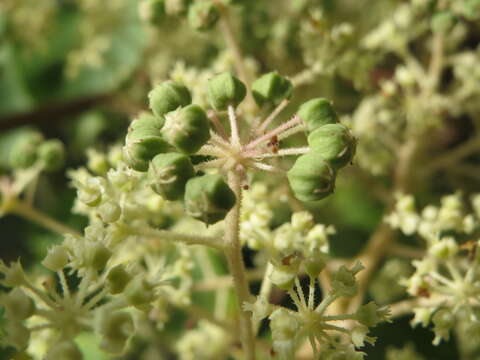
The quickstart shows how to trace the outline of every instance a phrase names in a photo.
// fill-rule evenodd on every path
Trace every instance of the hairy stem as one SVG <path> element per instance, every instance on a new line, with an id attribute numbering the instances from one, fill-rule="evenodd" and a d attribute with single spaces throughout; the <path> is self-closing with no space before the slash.
<path id="1" fill-rule="evenodd" d="M 229 212 L 225 220 L 226 229 L 225 236 L 225 252 L 233 279 L 235 289 L 238 300 L 238 308 L 240 320 L 240 333 L 242 345 L 245 352 L 245 358 L 251 360 L 255 360 L 255 347 L 253 335 L 253 331 L 250 313 L 242 310 L 243 303 L 250 300 L 250 292 L 245 270 L 241 249 L 239 234 L 241 199 L 241 175 L 233 170 L 228 173 L 228 181 L 229 185 L 236 195 L 237 199 L 235 206 Z"/>

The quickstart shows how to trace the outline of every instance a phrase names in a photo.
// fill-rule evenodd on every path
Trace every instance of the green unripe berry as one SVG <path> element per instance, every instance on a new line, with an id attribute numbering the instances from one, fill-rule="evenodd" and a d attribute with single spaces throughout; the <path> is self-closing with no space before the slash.
<path id="1" fill-rule="evenodd" d="M 43 139 L 42 135 L 37 132 L 28 132 L 18 137 L 12 146 L 10 154 L 10 163 L 11 167 L 16 168 L 27 168 L 31 166 L 36 162 L 37 158 L 37 150 L 39 146 Z"/>
<path id="2" fill-rule="evenodd" d="M 47 254 L 45 258 L 43 259 L 42 264 L 44 266 L 48 269 L 55 272 L 60 270 L 64 268 L 68 264 L 69 260 L 68 252 L 67 248 L 61 245 L 56 245 L 49 249 Z"/>
<path id="3" fill-rule="evenodd" d="M 38 149 L 38 158 L 39 160 L 47 171 L 53 171 L 57 170 L 63 166 L 65 159 L 65 149 L 63 143 L 58 140 L 54 139 L 45 142 L 40 145 Z"/>
<path id="4" fill-rule="evenodd" d="M 106 201 L 98 207 L 98 213 L 103 222 L 107 223 L 111 223 L 116 221 L 120 218 L 121 214 L 121 209 L 119 205 L 111 201 Z"/>
<path id="5" fill-rule="evenodd" d="M 292 168 L 288 171 L 287 176 L 291 187 L 295 196 L 302 201 L 315 201 L 320 200 L 333 193 L 335 186 L 336 173 L 334 169 L 325 161 L 315 154 L 309 153 L 299 157 L 296 161 Z"/>
<path id="6" fill-rule="evenodd" d="M 275 106 L 285 99 L 289 99 L 292 95 L 293 87 L 292 83 L 287 79 L 281 76 L 276 72 L 269 72 L 253 82 L 252 87 L 252 94 L 257 104 L 261 106 L 267 103 L 273 104 Z"/>
<path id="7" fill-rule="evenodd" d="M 210 79 L 208 83 L 208 97 L 213 107 L 217 110 L 226 110 L 230 104 L 235 107 L 242 102 L 246 95 L 246 87 L 240 80 L 228 72 L 224 72 Z"/>
<path id="8" fill-rule="evenodd" d="M 330 102 L 326 99 L 322 98 L 316 98 L 303 103 L 300 107 L 297 113 L 301 120 L 306 124 L 308 131 L 312 131 L 324 125 L 336 123 L 338 121 L 338 117 Z"/>
<path id="9" fill-rule="evenodd" d="M 5 314 L 9 321 L 21 321 L 26 319 L 33 315 L 35 308 L 33 300 L 28 296 L 19 288 L 15 288 L 7 294 L 0 298 L 0 303 L 5 309 Z"/>
<path id="10" fill-rule="evenodd" d="M 314 153 L 329 163 L 336 169 L 343 167 L 352 161 L 356 148 L 356 141 L 348 128 L 342 124 L 336 123 L 338 124 L 328 124 L 314 130 L 308 137 L 308 143 L 312 153 Z"/>
<path id="11" fill-rule="evenodd" d="M 123 265 L 119 264 L 112 268 L 109 272 L 106 279 L 109 290 L 111 294 L 117 294 L 123 292 L 126 286 L 129 282 L 131 278 L 130 274 L 126 271 Z"/>
<path id="12" fill-rule="evenodd" d="M 160 129 L 142 126 L 131 130 L 127 135 L 126 140 L 126 144 L 124 148 L 124 154 L 125 160 L 129 166 L 138 171 L 144 172 L 148 170 L 148 162 L 156 155 L 166 151 L 169 149 L 169 145 L 161 135 Z"/>
<path id="13" fill-rule="evenodd" d="M 166 16 L 165 0 L 145 0 L 140 3 L 139 8 L 139 14 L 141 19 L 148 22 L 153 25 L 158 25 L 162 23 Z"/>
<path id="14" fill-rule="evenodd" d="M 129 127 L 129 131 L 131 131 L 142 128 L 150 129 L 155 130 L 153 129 L 161 130 L 163 126 L 165 121 L 163 117 L 160 117 L 148 112 L 142 112 L 139 116 L 132 121 Z"/>
<path id="15" fill-rule="evenodd" d="M 86 262 L 87 266 L 92 268 L 95 270 L 102 270 L 106 265 L 108 261 L 112 255 L 112 252 L 100 242 L 94 242 L 89 245 L 87 249 L 87 257 Z"/>
<path id="16" fill-rule="evenodd" d="M 51 347 L 46 356 L 44 360 L 60 360 L 58 359 L 67 360 L 82 360 L 83 356 L 77 345 L 72 341 L 67 341 L 58 343 Z"/>
<path id="17" fill-rule="evenodd" d="M 125 296 L 128 302 L 132 305 L 136 307 L 141 307 L 149 303 L 153 300 L 154 296 L 153 287 L 149 282 L 144 279 L 138 277 L 130 281 L 125 290 Z"/>
<path id="18" fill-rule="evenodd" d="M 190 6 L 188 13 L 188 21 L 191 27 L 196 30 L 203 31 L 208 30 L 215 26 L 220 17 L 220 13 L 216 5 L 212 1 L 207 0 L 203 1 L 197 1 Z"/>
<path id="19" fill-rule="evenodd" d="M 189 154 L 197 152 L 210 138 L 210 128 L 207 116 L 204 110 L 200 106 L 192 104 L 180 109 L 167 115 L 165 125 L 163 129 L 163 133 L 167 141 L 182 152 Z"/>
<path id="20" fill-rule="evenodd" d="M 187 87 L 180 83 L 169 80 L 171 81 L 166 81 L 158 85 L 148 94 L 149 100 L 149 105 L 153 112 L 157 117 L 161 117 L 167 113 L 176 110 L 181 107 L 188 106 L 191 102 L 191 94 Z"/>
<path id="21" fill-rule="evenodd" d="M 178 153 L 158 154 L 152 161 L 149 168 L 149 176 L 152 189 L 158 194 L 168 200 L 176 200 L 184 196 L 186 182 L 195 175 L 194 168 L 188 156 Z"/>
<path id="22" fill-rule="evenodd" d="M 229 210 L 235 205 L 236 197 L 234 193 L 219 174 L 211 174 L 190 179 L 186 184 L 185 197 L 185 202 L 187 214 L 208 224 L 212 224 L 224 219 Z"/>

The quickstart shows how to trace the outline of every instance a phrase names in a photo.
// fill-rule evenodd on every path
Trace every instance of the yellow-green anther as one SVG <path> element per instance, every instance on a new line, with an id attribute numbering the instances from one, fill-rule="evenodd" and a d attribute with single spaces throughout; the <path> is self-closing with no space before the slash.
<path id="1" fill-rule="evenodd" d="M 287 176 L 291 187 L 295 196 L 302 201 L 314 201 L 321 200 L 334 192 L 336 175 L 334 168 L 316 154 L 309 153 L 299 157 L 296 161 L 292 168 L 288 171 Z"/>
<path id="2" fill-rule="evenodd" d="M 226 110 L 230 104 L 235 107 L 242 102 L 246 95 L 246 87 L 240 80 L 228 72 L 224 72 L 210 79 L 208 83 L 208 93 L 209 99 L 213 107 L 217 110 Z"/>

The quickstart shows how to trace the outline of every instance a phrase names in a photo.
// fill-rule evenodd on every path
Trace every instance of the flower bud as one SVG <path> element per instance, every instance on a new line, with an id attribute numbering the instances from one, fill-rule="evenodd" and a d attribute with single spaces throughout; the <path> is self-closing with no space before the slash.
<path id="1" fill-rule="evenodd" d="M 331 164 L 334 168 L 338 169 L 348 164 L 352 160 L 355 153 L 356 146 L 356 142 L 348 128 L 341 124 L 327 124 L 313 131 L 308 137 L 308 143 L 312 151 L 320 157 Z"/>
<path id="2" fill-rule="evenodd" d="M 281 289 L 286 290 L 292 289 L 296 275 L 296 271 L 289 271 L 285 269 L 276 267 L 274 267 L 270 275 L 270 279 L 273 284 Z"/>
<path id="3" fill-rule="evenodd" d="M 293 85 L 288 79 L 281 76 L 276 72 L 269 72 L 253 82 L 252 87 L 252 94 L 258 106 L 262 106 L 267 103 L 269 103 L 275 106 L 279 104 L 282 100 L 291 98 L 293 89 Z"/>
<path id="4" fill-rule="evenodd" d="M 186 213 L 208 224 L 212 224 L 224 219 L 229 210 L 235 205 L 236 197 L 234 193 L 219 174 L 211 174 L 193 178 L 188 181 L 186 185 L 185 196 Z"/>
<path id="5" fill-rule="evenodd" d="M 149 303 L 153 300 L 154 296 L 153 287 L 150 283 L 141 277 L 138 277 L 130 281 L 125 290 L 125 296 L 128 302 L 132 305 L 136 307 L 140 307 Z"/>
<path id="6" fill-rule="evenodd" d="M 44 360 L 60 360 L 58 359 L 67 360 L 82 360 L 83 356 L 77 345 L 72 341 L 65 341 L 56 344 L 50 348 Z"/>
<path id="7" fill-rule="evenodd" d="M 100 312 L 98 316 L 98 331 L 102 337 L 101 348 L 106 351 L 113 354 L 121 354 L 125 349 L 126 344 L 128 340 L 133 334 L 135 329 L 132 317 L 130 313 L 122 311 L 116 311 L 112 312 L 107 308 Z"/>
<path id="8" fill-rule="evenodd" d="M 128 164 L 137 171 L 148 171 L 148 162 L 157 154 L 164 152 L 169 148 L 168 143 L 163 138 L 159 129 L 147 127 L 139 127 L 130 131 L 127 135 L 126 140 L 126 144 L 124 148 L 125 157 Z"/>
<path id="9" fill-rule="evenodd" d="M 208 30 L 214 27 L 220 17 L 220 13 L 216 5 L 212 1 L 208 0 L 202 1 L 197 1 L 190 6 L 188 13 L 188 21 L 191 27 L 196 30 L 201 31 Z"/>
<path id="10" fill-rule="evenodd" d="M 28 296 L 19 288 L 15 288 L 7 294 L 2 296 L 0 299 L 0 303 L 5 309 L 5 314 L 9 321 L 21 321 L 26 319 L 33 315 L 35 308 L 33 300 Z"/>
<path id="11" fill-rule="evenodd" d="M 160 117 L 148 112 L 143 112 L 131 122 L 129 127 L 129 131 L 131 131 L 143 128 L 144 129 L 161 130 L 164 125 L 165 121 L 164 117 Z"/>
<path id="12" fill-rule="evenodd" d="M 21 265 L 20 262 L 14 262 L 10 263 L 10 266 L 6 266 L 0 259 L 0 272 L 5 276 L 2 280 L 2 284 L 8 287 L 16 287 L 26 284 L 26 279 L 25 274 Z"/>
<path id="13" fill-rule="evenodd" d="M 121 214 L 121 209 L 119 205 L 114 202 L 110 201 L 106 201 L 98 207 L 98 213 L 103 222 L 107 223 L 111 223 L 116 221 L 120 218 Z"/>
<path id="14" fill-rule="evenodd" d="M 449 340 L 449 331 L 454 327 L 455 323 L 455 318 L 451 311 L 446 309 L 440 309 L 433 315 L 432 320 L 434 327 L 434 331 L 436 336 L 433 342 L 434 345 L 438 345 L 442 339 Z"/>
<path id="15" fill-rule="evenodd" d="M 101 178 L 89 178 L 86 184 L 81 184 L 78 189 L 78 199 L 82 202 L 89 206 L 94 207 L 99 205 L 101 201 L 102 197 L 103 190 L 103 182 Z"/>
<path id="16" fill-rule="evenodd" d="M 106 265 L 112 254 L 112 252 L 100 242 L 95 242 L 88 245 L 86 256 L 87 257 L 86 261 L 86 265 L 96 270 L 102 270 Z"/>
<path id="17" fill-rule="evenodd" d="M 123 292 L 126 286 L 129 282 L 131 278 L 129 273 L 125 269 L 123 265 L 119 264 L 112 268 L 109 272 L 107 276 L 106 280 L 109 290 L 111 294 L 117 294 Z"/>
<path id="18" fill-rule="evenodd" d="M 242 102 L 246 95 L 246 87 L 240 80 L 228 72 L 224 72 L 210 79 L 208 83 L 208 96 L 213 107 L 217 110 L 226 110 L 229 105 L 231 105 L 235 107 Z"/>
<path id="19" fill-rule="evenodd" d="M 87 168 L 92 172 L 97 175 L 103 176 L 107 173 L 110 168 L 110 164 L 109 163 L 106 155 L 97 151 L 93 149 L 87 149 Z"/>
<path id="20" fill-rule="evenodd" d="M 25 168 L 29 167 L 33 165 L 37 159 L 37 150 L 39 146 L 43 139 L 42 135 L 35 131 L 27 132 L 18 136 L 18 137 L 12 146 L 9 159 L 10 161 L 10 165 L 14 168 Z"/>
<path id="21" fill-rule="evenodd" d="M 176 110 L 181 107 L 188 106 L 191 102 L 191 94 L 187 87 L 180 83 L 169 80 L 171 81 L 166 81 L 154 87 L 148 95 L 149 99 L 149 105 L 153 112 L 157 117 L 161 117 L 167 113 Z"/>
<path id="22" fill-rule="evenodd" d="M 335 186 L 336 173 L 334 169 L 325 161 L 320 158 L 315 154 L 308 153 L 299 157 L 287 174 L 289 182 L 295 196 L 302 201 L 315 201 L 320 200 L 333 193 Z"/>
<path id="23" fill-rule="evenodd" d="M 153 159 L 149 168 L 149 175 L 152 189 L 158 194 L 168 200 L 176 200 L 180 198 L 184 195 L 186 182 L 194 176 L 194 168 L 188 156 L 177 153 L 169 153 L 165 154 L 159 154 Z"/>
<path id="24" fill-rule="evenodd" d="M 166 140 L 182 152 L 190 154 L 197 152 L 210 138 L 210 130 L 208 118 L 204 110 L 199 105 L 190 105 L 171 113 L 166 116 L 166 122 L 163 131 Z"/>
<path id="25" fill-rule="evenodd" d="M 303 264 L 305 268 L 306 273 L 312 278 L 317 278 L 321 272 L 325 267 L 327 262 L 327 258 L 325 254 L 319 251 L 316 251 L 304 259 Z"/>
<path id="26" fill-rule="evenodd" d="M 355 314 L 355 319 L 364 325 L 368 327 L 372 327 L 376 326 L 380 322 L 388 320 L 389 312 L 388 307 L 378 307 L 374 302 L 370 302 L 366 304 L 359 307 Z"/>
<path id="27" fill-rule="evenodd" d="M 50 248 L 45 258 L 43 259 L 42 264 L 44 266 L 48 269 L 55 272 L 60 270 L 64 268 L 68 264 L 69 260 L 68 251 L 66 247 L 61 245 L 57 245 Z"/>
<path id="28" fill-rule="evenodd" d="M 275 352 L 279 354 L 280 359 L 291 359 L 295 358 L 295 350 L 297 335 L 301 326 L 298 316 L 293 312 L 283 308 L 279 308 L 272 313 L 269 318 L 273 342 L 273 348 Z"/>
<path id="29" fill-rule="evenodd" d="M 316 98 L 303 103 L 300 107 L 297 113 L 301 120 L 306 124 L 308 131 L 312 131 L 324 125 L 329 124 L 333 124 L 338 121 L 338 117 L 330 102 L 326 99 L 322 98 Z"/>
<path id="30" fill-rule="evenodd" d="M 358 263 L 351 269 L 349 269 L 342 265 L 339 270 L 335 274 L 332 283 L 332 287 L 336 293 L 340 296 L 347 297 L 353 297 L 357 292 L 357 285 L 355 277 L 356 273 L 363 269 L 363 266 Z"/>
<path id="31" fill-rule="evenodd" d="M 39 160 L 43 165 L 45 170 L 49 171 L 53 171 L 57 170 L 62 167 L 65 161 L 65 149 L 63 143 L 56 139 L 43 142 L 38 148 L 38 156 Z"/>

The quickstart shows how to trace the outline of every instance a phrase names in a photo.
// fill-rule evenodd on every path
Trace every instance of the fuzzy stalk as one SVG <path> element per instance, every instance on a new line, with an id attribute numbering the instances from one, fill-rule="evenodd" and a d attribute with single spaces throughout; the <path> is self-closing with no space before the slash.
<path id="1" fill-rule="evenodd" d="M 228 173 L 228 183 L 230 187 L 234 192 L 237 198 L 236 204 L 227 215 L 225 221 L 226 228 L 225 235 L 225 254 L 228 261 L 229 268 L 233 278 L 234 286 L 238 301 L 238 308 L 240 324 L 240 333 L 242 345 L 245 353 L 245 359 L 250 360 L 255 360 L 255 345 L 253 335 L 253 330 L 250 313 L 243 311 L 242 308 L 243 303 L 249 301 L 251 296 L 250 293 L 248 281 L 246 276 L 245 267 L 242 256 L 239 234 L 240 228 L 240 215 L 242 190 L 241 187 L 241 174 L 233 170 Z"/>

